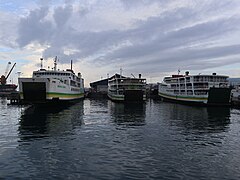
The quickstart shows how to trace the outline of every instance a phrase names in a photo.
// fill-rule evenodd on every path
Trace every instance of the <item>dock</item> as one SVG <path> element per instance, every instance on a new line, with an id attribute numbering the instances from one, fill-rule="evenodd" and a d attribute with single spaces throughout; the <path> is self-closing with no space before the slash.
<path id="1" fill-rule="evenodd" d="M 231 99 L 232 106 L 236 106 L 240 107 L 240 89 L 238 88 L 236 89 L 234 89 L 232 90 Z"/>
<path id="2" fill-rule="evenodd" d="M 22 103 L 20 97 L 20 93 L 16 91 L 17 92 L 13 92 L 7 95 L 6 94 L 7 100 L 10 100 L 10 105 L 21 105 Z"/>

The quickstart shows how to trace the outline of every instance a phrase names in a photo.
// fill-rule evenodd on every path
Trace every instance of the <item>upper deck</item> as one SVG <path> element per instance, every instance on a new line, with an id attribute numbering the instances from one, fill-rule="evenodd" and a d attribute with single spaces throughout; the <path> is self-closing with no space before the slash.
<path id="1" fill-rule="evenodd" d="M 33 71 L 33 73 L 32 77 L 35 78 L 58 78 L 69 79 L 73 80 L 80 81 L 81 77 L 81 72 L 80 74 L 79 72 L 77 77 L 74 72 L 71 70 L 62 71 L 58 70 L 60 71 L 51 70 L 53 71 L 49 70 L 41 69 L 37 71 Z"/>
<path id="2" fill-rule="evenodd" d="M 115 75 L 110 78 L 109 79 L 108 84 L 111 85 L 117 85 L 115 84 L 122 85 L 145 85 L 146 83 L 146 79 L 144 78 L 138 77 L 140 78 L 135 78 L 125 77 L 117 75 Z"/>
<path id="3" fill-rule="evenodd" d="M 203 74 L 195 75 L 174 75 L 163 78 L 165 79 L 162 81 L 168 84 L 191 83 L 206 83 L 210 82 L 219 83 L 227 83 L 229 77 L 224 75 L 217 75 L 214 73 L 211 75 L 201 75 Z"/>

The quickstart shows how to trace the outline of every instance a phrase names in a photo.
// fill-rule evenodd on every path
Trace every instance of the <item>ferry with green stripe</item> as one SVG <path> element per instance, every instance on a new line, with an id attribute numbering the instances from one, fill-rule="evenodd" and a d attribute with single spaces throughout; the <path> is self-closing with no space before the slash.
<path id="1" fill-rule="evenodd" d="M 205 75 L 201 74 L 195 75 L 190 75 L 188 71 L 183 75 L 178 74 L 166 77 L 164 77 L 163 82 L 159 84 L 158 93 L 160 97 L 164 100 L 168 100 L 178 102 L 196 103 L 208 105 L 230 105 L 230 98 L 231 90 L 229 86 L 228 80 L 228 76 L 222 75 L 217 75 L 215 72 L 211 75 Z"/>
<path id="2" fill-rule="evenodd" d="M 47 70 L 43 68 L 43 60 L 41 57 L 41 66 L 40 70 L 34 71 L 31 78 L 19 78 L 19 85 L 20 97 L 22 101 L 29 103 L 42 103 L 54 101 L 54 102 L 61 101 L 71 101 L 80 99 L 84 98 L 84 80 L 80 72 L 76 75 L 72 69 L 72 60 L 70 69 L 64 70 L 66 71 L 57 69 L 57 63 L 58 59 L 55 56 L 54 62 L 54 66 L 51 70 Z"/>
<path id="3" fill-rule="evenodd" d="M 116 74 L 109 78 L 108 81 L 108 96 L 112 101 L 125 102 L 142 102 L 146 100 L 146 80 L 145 78 L 141 78 L 141 73 L 137 78 L 135 77 L 125 77 L 120 73 L 121 74 Z"/>

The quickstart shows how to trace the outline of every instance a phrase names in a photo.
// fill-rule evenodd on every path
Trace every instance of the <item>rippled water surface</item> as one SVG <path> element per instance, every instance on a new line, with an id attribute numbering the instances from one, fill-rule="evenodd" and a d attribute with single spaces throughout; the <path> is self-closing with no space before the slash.
<path id="1" fill-rule="evenodd" d="M 88 99 L 68 107 L 49 108 L 9 106 L 6 99 L 0 99 L 0 178 L 13 179 L 13 178 L 32 179 L 102 179 L 240 179 L 240 110 L 227 108 L 216 108 L 194 107 L 152 100 L 140 105 L 115 103 L 108 100 L 92 100 Z"/>

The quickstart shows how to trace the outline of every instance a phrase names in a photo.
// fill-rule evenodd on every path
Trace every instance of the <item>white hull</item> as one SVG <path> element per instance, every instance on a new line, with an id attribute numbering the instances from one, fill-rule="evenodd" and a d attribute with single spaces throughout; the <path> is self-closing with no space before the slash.
<path id="1" fill-rule="evenodd" d="M 121 95 L 112 93 L 108 93 L 108 96 L 111 100 L 116 101 L 125 101 L 125 95 Z M 142 101 L 145 101 L 146 100 L 146 96 L 145 93 L 142 97 Z"/>
<path id="2" fill-rule="evenodd" d="M 27 100 L 27 98 L 23 96 L 25 96 L 29 95 L 27 91 L 25 90 L 24 92 L 24 85 L 28 84 L 28 86 L 32 86 L 32 87 L 36 86 L 37 83 L 41 84 L 41 86 L 45 87 L 45 92 L 41 92 L 37 89 L 32 89 L 32 91 L 29 90 L 29 92 L 35 93 L 35 94 L 37 97 L 39 93 L 45 94 L 45 98 L 41 100 L 44 100 L 42 101 L 60 100 L 69 101 L 84 98 L 84 88 L 70 86 L 63 83 L 59 80 L 47 78 L 19 78 L 19 88 L 20 96 L 21 100 Z M 32 94 L 30 95 L 33 96 Z"/>
<path id="3" fill-rule="evenodd" d="M 165 98 L 171 100 L 186 102 L 200 103 L 207 104 L 208 100 L 208 96 L 207 95 L 203 96 L 197 96 L 181 95 L 177 95 L 171 94 L 164 92 L 159 91 L 159 96 L 163 98 Z"/>

